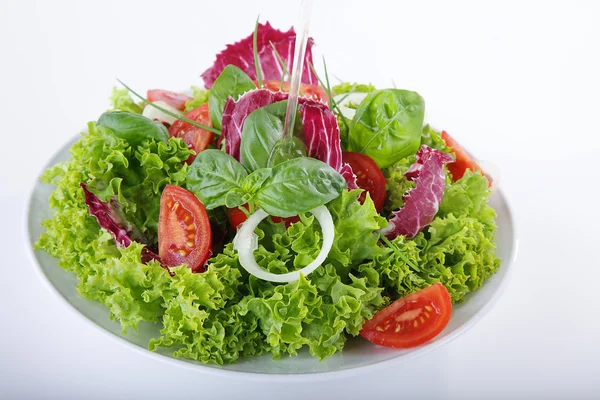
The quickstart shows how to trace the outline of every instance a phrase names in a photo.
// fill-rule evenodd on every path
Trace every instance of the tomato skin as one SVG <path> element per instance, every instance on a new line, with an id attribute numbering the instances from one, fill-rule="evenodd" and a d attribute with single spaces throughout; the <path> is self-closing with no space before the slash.
<path id="1" fill-rule="evenodd" d="M 485 175 L 475 160 L 464 150 L 460 144 L 445 131 L 442 131 L 441 136 L 446 143 L 447 146 L 450 147 L 455 154 L 455 161 L 447 164 L 448 169 L 452 175 L 452 178 L 454 182 L 462 178 L 462 177 L 468 168 L 473 172 L 480 171 L 485 177 Z M 486 176 L 490 186 L 491 184 L 490 179 Z"/>
<path id="2" fill-rule="evenodd" d="M 246 213 L 240 208 L 243 207 L 248 211 L 248 203 L 236 208 L 228 208 L 227 211 L 229 221 L 234 230 L 237 230 L 240 225 L 247 220 Z M 284 222 L 287 229 L 291 224 L 301 221 L 298 216 L 294 216 L 285 218 L 271 216 L 271 220 L 276 223 Z"/>
<path id="3" fill-rule="evenodd" d="M 159 255 L 165 264 L 169 266 L 177 266 L 185 263 L 194 272 L 203 272 L 205 261 L 211 256 L 212 234 L 208 216 L 203 205 L 194 194 L 180 187 L 167 184 L 161 195 L 158 233 L 159 249 Z"/>
<path id="4" fill-rule="evenodd" d="M 240 225 L 247 220 L 248 217 L 247 217 L 245 212 L 240 208 L 242 207 L 239 207 L 235 208 L 229 208 L 227 209 L 228 219 L 231 225 L 234 229 L 235 230 L 237 230 L 238 226 Z"/>
<path id="5" fill-rule="evenodd" d="M 301 84 L 300 89 L 302 96 L 313 100 L 318 101 L 329 104 L 329 98 L 325 89 L 321 86 L 317 85 Z M 271 80 L 263 80 L 263 88 L 269 89 L 273 91 L 278 91 L 281 89 L 281 91 L 286 93 L 289 92 L 289 82 L 284 82 L 283 89 L 281 86 L 281 81 Z M 258 87 L 258 84 L 255 80 L 255 83 Z"/>
<path id="6" fill-rule="evenodd" d="M 169 134 L 173 137 L 179 137 L 197 154 L 206 149 L 213 142 L 214 138 L 213 132 L 194 126 L 186 122 L 177 119 L 169 129 Z M 190 111 L 185 116 L 186 118 L 200 123 L 204 125 L 212 127 L 209 112 L 208 103 L 206 103 Z M 187 164 L 191 164 L 197 155 L 191 155 L 186 161 Z"/>
<path id="7" fill-rule="evenodd" d="M 181 111 L 185 110 L 185 103 L 193 98 L 185 94 L 165 90 L 157 89 L 152 89 L 147 91 L 147 99 L 151 102 L 159 101 L 163 101 L 169 105 Z"/>
<path id="8" fill-rule="evenodd" d="M 448 325 L 452 312 L 452 307 L 450 295 L 444 285 L 439 282 L 424 289 L 401 298 L 379 312 L 370 320 L 365 323 L 360 331 L 360 335 L 375 344 L 387 347 L 400 348 L 410 348 L 423 344 L 436 336 Z"/>
<path id="9" fill-rule="evenodd" d="M 374 161 L 369 156 L 359 153 L 346 151 L 342 153 L 342 159 L 343 163 L 349 163 L 357 177 L 357 185 L 362 189 L 369 193 L 377 211 L 380 212 L 383 208 L 386 195 L 386 180 L 381 170 Z M 359 198 L 360 203 L 364 203 L 367 194 L 364 191 Z"/>

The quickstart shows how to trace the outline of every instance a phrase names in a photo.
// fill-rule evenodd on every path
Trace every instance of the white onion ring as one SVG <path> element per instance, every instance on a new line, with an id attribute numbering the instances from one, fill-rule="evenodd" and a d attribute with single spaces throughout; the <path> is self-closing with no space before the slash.
<path id="1" fill-rule="evenodd" d="M 307 276 L 319 267 L 325 260 L 332 246 L 335 233 L 331 214 L 325 206 L 320 206 L 310 211 L 320 223 L 323 235 L 323 244 L 320 251 L 315 260 L 305 267 L 300 270 L 282 274 L 276 274 L 266 271 L 257 264 L 254 255 L 254 251 L 257 247 L 257 243 L 254 232 L 259 223 L 270 215 L 261 209 L 252 214 L 239 228 L 233 242 L 234 249 L 238 251 L 240 265 L 249 273 L 260 279 L 273 282 L 280 283 L 294 282 L 300 279 L 300 274 Z"/>

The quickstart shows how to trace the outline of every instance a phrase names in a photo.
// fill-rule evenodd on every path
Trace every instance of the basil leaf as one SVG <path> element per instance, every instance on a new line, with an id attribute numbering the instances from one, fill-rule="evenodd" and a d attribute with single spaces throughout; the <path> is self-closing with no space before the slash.
<path id="1" fill-rule="evenodd" d="M 213 127 L 221 130 L 221 120 L 225 103 L 230 95 L 235 99 L 240 95 L 250 90 L 256 89 L 256 86 L 250 77 L 240 69 L 233 65 L 227 65 L 213 84 L 208 97 L 209 109 L 210 116 Z"/>
<path id="2" fill-rule="evenodd" d="M 241 189 L 242 184 L 247 175 L 247 173 L 241 164 L 231 156 L 219 150 L 213 149 L 208 149 L 199 153 L 189 168 L 186 180 L 187 189 L 194 193 L 202 202 L 207 209 L 213 209 L 226 204 L 226 194 L 233 189 Z"/>
<path id="3" fill-rule="evenodd" d="M 370 93 L 360 104 L 352 121 L 348 135 L 348 150 L 365 154 L 371 157 L 381 169 L 387 167 L 407 156 L 414 154 L 419 149 L 424 116 L 424 101 L 418 93 L 406 90 L 386 89 Z"/>
<path id="4" fill-rule="evenodd" d="M 346 182 L 340 174 L 328 165 L 316 159 L 305 157 L 300 157 L 283 162 L 272 168 L 272 176 L 265 181 L 254 197 L 254 203 L 271 215 L 282 217 L 290 217 L 303 212 L 307 212 L 336 198 L 347 186 Z"/>
<path id="5" fill-rule="evenodd" d="M 252 195 L 239 188 L 234 188 L 228 192 L 225 196 L 225 206 L 228 208 L 232 208 L 239 207 L 249 201 L 252 197 Z"/>
<path id="6" fill-rule="evenodd" d="M 254 171 L 247 176 L 242 185 L 242 190 L 247 193 L 253 194 L 257 192 L 261 188 L 263 184 L 272 174 L 272 168 L 261 168 Z"/>
<path id="7" fill-rule="evenodd" d="M 170 137 L 168 131 L 164 125 L 157 121 L 153 121 L 141 115 L 133 113 L 120 111 L 104 112 L 98 120 L 96 124 L 97 126 L 119 138 L 126 140 L 133 145 L 140 145 L 143 141 L 151 139 L 167 142 Z"/>
<path id="8" fill-rule="evenodd" d="M 248 169 L 252 171 L 261 168 L 267 167 L 271 151 L 277 141 L 282 138 L 287 104 L 287 100 L 283 100 L 255 110 L 245 119 L 241 135 L 240 156 L 240 162 Z"/>

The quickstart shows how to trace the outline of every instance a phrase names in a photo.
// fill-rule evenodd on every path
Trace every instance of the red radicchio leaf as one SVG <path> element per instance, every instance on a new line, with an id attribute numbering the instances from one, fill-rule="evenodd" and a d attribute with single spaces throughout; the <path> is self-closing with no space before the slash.
<path id="1" fill-rule="evenodd" d="M 342 164 L 340 134 L 337 119 L 331 110 L 324 104 L 313 100 L 303 99 L 299 99 L 300 105 L 300 110 L 304 133 L 304 140 L 307 147 L 307 153 L 309 157 L 318 159 L 328 164 L 342 175 L 346 181 L 350 190 L 359 188 L 356 182 L 356 176 L 353 172 L 349 164 Z"/>
<path id="2" fill-rule="evenodd" d="M 257 50 L 260 62 L 259 66 L 263 80 L 281 80 L 283 72 L 275 53 L 270 43 L 272 42 L 290 72 L 293 66 L 293 57 L 296 35 L 293 28 L 285 32 L 275 29 L 267 22 L 258 25 L 257 40 Z M 236 65 L 255 81 L 257 77 L 254 62 L 253 33 L 247 37 L 233 44 L 227 45 L 225 50 L 217 55 L 215 64 L 200 75 L 205 81 L 205 87 L 209 89 L 225 67 L 229 65 Z M 314 43 L 313 38 L 308 38 L 303 69 L 302 82 L 308 84 L 317 84 L 317 79 L 308 63 L 312 63 L 312 47 Z"/>
<path id="3" fill-rule="evenodd" d="M 340 134 L 337 119 L 331 110 L 323 103 L 302 97 L 298 99 L 300 110 L 308 156 L 323 161 L 339 172 L 346 179 L 349 189 L 358 189 L 355 176 L 349 164 L 342 165 Z M 288 93 L 276 92 L 266 89 L 257 89 L 246 93 L 239 98 L 237 102 L 230 97 L 225 104 L 222 119 L 222 129 L 221 140 L 225 140 L 225 148 L 227 153 L 239 161 L 240 157 L 241 134 L 245 119 L 254 111 L 259 108 L 288 98 Z"/>
<path id="4" fill-rule="evenodd" d="M 80 185 L 83 189 L 85 202 L 91 215 L 95 217 L 101 227 L 107 230 L 112 236 L 118 248 L 127 248 L 133 241 L 131 238 L 132 231 L 125 228 L 127 224 L 118 213 L 118 206 L 108 202 L 103 202 L 95 195 L 87 189 L 86 184 L 82 182 Z M 162 267 L 166 269 L 171 276 L 175 274 L 162 261 L 160 257 L 146 246 L 142 249 L 141 256 L 141 262 L 146 263 L 152 260 L 158 261 Z"/>
<path id="5" fill-rule="evenodd" d="M 388 226 L 380 232 L 390 240 L 402 234 L 411 239 L 432 222 L 438 211 L 445 189 L 445 179 L 444 164 L 455 161 L 450 155 L 431 148 L 423 144 L 416 155 L 417 160 L 404 175 L 417 185 L 404 196 L 405 203 L 403 207 L 397 211 L 393 212 L 394 216 L 389 222 Z"/>
<path id="6" fill-rule="evenodd" d="M 241 134 L 244 121 L 250 114 L 257 109 L 270 104 L 287 99 L 288 94 L 280 92 L 273 92 L 267 89 L 256 89 L 248 92 L 241 96 L 236 103 L 230 96 L 227 100 L 224 107 L 222 118 L 222 133 L 218 145 L 220 146 L 222 140 L 225 140 L 225 144 L 226 152 L 237 160 L 240 161 L 240 156 Z"/>

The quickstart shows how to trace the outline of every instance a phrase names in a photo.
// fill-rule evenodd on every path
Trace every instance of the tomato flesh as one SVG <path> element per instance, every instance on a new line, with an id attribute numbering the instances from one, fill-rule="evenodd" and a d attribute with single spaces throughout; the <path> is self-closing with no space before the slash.
<path id="1" fill-rule="evenodd" d="M 485 177 L 485 175 L 475 160 L 464 150 L 460 144 L 445 131 L 442 131 L 441 136 L 446 143 L 447 146 L 450 147 L 455 154 L 455 161 L 446 165 L 452 176 L 453 181 L 456 181 L 462 178 L 467 169 L 471 170 L 473 172 L 480 171 Z M 490 186 L 491 184 L 490 179 L 486 176 Z"/>
<path id="2" fill-rule="evenodd" d="M 302 96 L 308 98 L 312 100 L 323 102 L 329 105 L 329 98 L 325 89 L 321 86 L 317 85 L 301 84 L 300 89 Z M 273 91 L 281 91 L 286 93 L 289 92 L 289 82 L 284 82 L 283 88 L 281 85 L 281 81 L 271 80 L 263 80 L 263 88 L 269 89 Z M 255 80 L 255 83 L 258 87 L 258 84 Z"/>
<path id="3" fill-rule="evenodd" d="M 184 263 L 195 272 L 201 272 L 207 259 L 210 257 L 212 241 L 211 227 L 205 208 L 195 195 L 183 188 L 167 184 L 161 196 L 158 233 L 159 255 L 165 264 L 169 266 L 177 266 Z"/>
<path id="4" fill-rule="evenodd" d="M 158 89 L 152 89 L 147 91 L 147 99 L 151 102 L 159 101 L 163 101 L 169 105 L 181 111 L 185 110 L 185 103 L 193 98 L 189 96 L 181 93 Z"/>
<path id="5" fill-rule="evenodd" d="M 357 177 L 357 185 L 362 189 L 369 193 L 377 211 L 379 212 L 383 209 L 386 193 L 386 180 L 381 170 L 374 161 L 368 156 L 360 153 L 352 152 L 342 152 L 342 161 L 349 164 Z M 367 194 L 364 191 L 359 198 L 360 203 L 364 203 Z"/>
<path id="6" fill-rule="evenodd" d="M 401 298 L 379 312 L 370 320 L 365 323 L 360 332 L 361 336 L 375 344 L 388 347 L 399 348 L 410 348 L 423 344 L 436 336 L 448 325 L 452 312 L 452 307 L 450 295 L 444 285 L 439 282 L 424 289 Z"/>
<path id="7" fill-rule="evenodd" d="M 181 138 L 196 154 L 204 150 L 213 142 L 214 138 L 213 132 L 197 127 L 181 120 L 178 120 L 173 123 L 169 129 L 169 134 L 173 137 Z M 196 108 L 185 114 L 185 118 L 195 121 L 204 125 L 212 127 L 209 112 L 208 104 L 206 103 Z M 187 164 L 191 164 L 197 155 L 191 155 L 186 161 Z"/>

